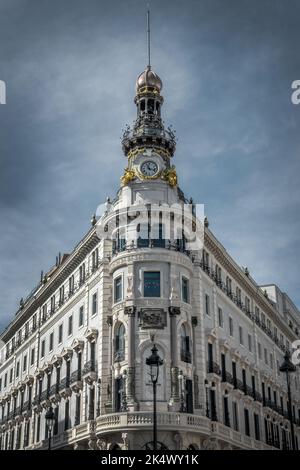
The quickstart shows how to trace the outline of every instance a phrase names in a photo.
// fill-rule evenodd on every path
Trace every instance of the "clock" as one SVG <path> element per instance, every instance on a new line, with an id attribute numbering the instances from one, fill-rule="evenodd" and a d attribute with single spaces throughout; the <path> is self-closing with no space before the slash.
<path id="1" fill-rule="evenodd" d="M 147 177 L 153 177 L 158 171 L 158 165 L 153 161 L 146 161 L 141 164 L 140 170 L 143 175 Z"/>

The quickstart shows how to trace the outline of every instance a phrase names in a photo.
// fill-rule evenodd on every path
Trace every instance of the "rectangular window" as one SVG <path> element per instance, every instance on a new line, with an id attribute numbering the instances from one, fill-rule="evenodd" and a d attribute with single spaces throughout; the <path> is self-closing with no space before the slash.
<path id="1" fill-rule="evenodd" d="M 262 352 L 261 343 L 258 342 L 258 357 L 261 361 L 262 357 Z"/>
<path id="2" fill-rule="evenodd" d="M 85 279 L 85 265 L 84 263 L 80 266 L 79 271 L 79 281 L 80 285 L 84 283 Z"/>
<path id="3" fill-rule="evenodd" d="M 25 355 L 23 359 L 23 372 L 25 372 L 27 367 L 27 355 Z"/>
<path id="4" fill-rule="evenodd" d="M 61 286 L 59 290 L 59 303 L 61 306 L 64 302 L 64 286 Z"/>
<path id="5" fill-rule="evenodd" d="M 69 296 L 71 296 L 74 292 L 74 275 L 72 275 L 69 279 Z"/>
<path id="6" fill-rule="evenodd" d="M 245 434 L 248 436 L 250 436 L 250 428 L 249 417 L 249 413 L 248 409 L 245 408 L 244 411 L 245 427 Z"/>
<path id="7" fill-rule="evenodd" d="M 97 292 L 93 294 L 92 299 L 92 315 L 98 314 L 97 313 L 97 305 L 98 301 L 97 296 Z"/>
<path id="8" fill-rule="evenodd" d="M 55 310 L 55 296 L 54 294 L 51 298 L 51 312 L 52 314 Z"/>
<path id="9" fill-rule="evenodd" d="M 244 344 L 243 339 L 243 330 L 241 326 L 239 326 L 239 341 L 242 346 Z"/>
<path id="10" fill-rule="evenodd" d="M 205 294 L 205 310 L 207 315 L 210 316 L 210 299 L 208 294 Z"/>
<path id="11" fill-rule="evenodd" d="M 265 364 L 269 365 L 268 364 L 268 353 L 266 348 L 264 348 L 264 356 Z"/>
<path id="12" fill-rule="evenodd" d="M 16 365 L 16 378 L 20 377 L 19 376 L 20 368 L 20 361 L 18 361 Z"/>
<path id="13" fill-rule="evenodd" d="M 10 372 L 10 381 L 9 379 L 10 383 L 12 383 L 13 375 L 13 370 L 11 367 Z"/>
<path id="14" fill-rule="evenodd" d="M 259 415 L 255 413 L 254 414 L 254 419 L 255 435 L 255 439 L 259 441 L 260 439 L 260 430 Z"/>
<path id="15" fill-rule="evenodd" d="M 234 330 L 233 321 L 232 317 L 229 317 L 229 333 L 232 338 L 234 334 Z"/>
<path id="16" fill-rule="evenodd" d="M 2 391 L 2 378 L 0 378 L 0 391 Z"/>
<path id="17" fill-rule="evenodd" d="M 50 335 L 49 340 L 49 352 L 53 351 L 54 335 L 53 331 Z"/>
<path id="18" fill-rule="evenodd" d="M 35 349 L 34 347 L 31 351 L 31 359 L 30 363 L 32 367 L 34 365 L 35 355 Z"/>
<path id="19" fill-rule="evenodd" d="M 273 370 L 274 364 L 273 355 L 274 354 L 270 353 L 270 366 Z"/>
<path id="20" fill-rule="evenodd" d="M 45 340 L 42 340 L 41 345 L 41 358 L 44 358 L 45 354 Z"/>
<path id="21" fill-rule="evenodd" d="M 218 307 L 218 317 L 219 327 L 223 328 L 223 323 L 224 325 L 223 318 L 223 313 L 222 308 Z"/>
<path id="22" fill-rule="evenodd" d="M 81 306 L 79 310 L 79 327 L 83 326 L 84 322 L 84 306 Z"/>
<path id="23" fill-rule="evenodd" d="M 251 353 L 252 351 L 252 337 L 249 333 L 248 335 L 248 348 Z"/>
<path id="24" fill-rule="evenodd" d="M 122 276 L 118 276 L 114 281 L 114 300 L 115 302 L 119 302 L 121 301 L 123 296 L 122 289 Z"/>
<path id="25" fill-rule="evenodd" d="M 233 418 L 233 427 L 235 431 L 238 431 L 239 429 L 238 413 L 237 404 L 236 402 L 232 402 Z"/>
<path id="26" fill-rule="evenodd" d="M 68 336 L 71 336 L 73 332 L 73 316 L 71 315 L 68 319 Z"/>
<path id="27" fill-rule="evenodd" d="M 189 303 L 189 280 L 187 278 L 183 277 L 182 278 L 182 301 L 186 303 Z"/>
<path id="28" fill-rule="evenodd" d="M 63 324 L 61 324 L 59 325 L 58 336 L 58 344 L 61 344 L 63 340 Z"/>
<path id="29" fill-rule="evenodd" d="M 7 373 L 5 373 L 4 380 L 4 388 L 6 388 L 7 384 Z"/>
<path id="30" fill-rule="evenodd" d="M 144 274 L 144 297 L 160 297 L 160 289 L 161 291 L 160 282 L 160 272 L 158 271 L 145 271 Z"/>

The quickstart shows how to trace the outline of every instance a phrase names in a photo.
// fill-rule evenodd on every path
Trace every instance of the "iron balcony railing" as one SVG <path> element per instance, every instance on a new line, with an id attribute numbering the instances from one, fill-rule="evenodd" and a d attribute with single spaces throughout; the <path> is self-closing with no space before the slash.
<path id="1" fill-rule="evenodd" d="M 192 352 L 188 351 L 181 349 L 180 354 L 181 361 L 182 361 L 186 363 L 190 363 L 192 362 L 192 358 L 191 353 Z"/>
<path id="2" fill-rule="evenodd" d="M 234 382 L 232 374 L 225 370 L 226 371 L 222 371 L 222 382 L 226 382 L 232 385 L 234 385 Z"/>
<path id="3" fill-rule="evenodd" d="M 209 361 L 208 363 L 207 361 L 207 373 L 213 373 L 221 376 L 221 371 L 220 367 L 217 363 L 213 361 Z"/>
<path id="4" fill-rule="evenodd" d="M 91 360 L 84 364 L 82 375 L 85 375 L 91 372 L 96 372 L 96 365 L 95 361 Z"/>
<path id="5" fill-rule="evenodd" d="M 72 373 L 70 379 L 70 384 L 77 382 L 82 380 L 82 374 L 81 370 L 77 370 L 73 372 Z"/>

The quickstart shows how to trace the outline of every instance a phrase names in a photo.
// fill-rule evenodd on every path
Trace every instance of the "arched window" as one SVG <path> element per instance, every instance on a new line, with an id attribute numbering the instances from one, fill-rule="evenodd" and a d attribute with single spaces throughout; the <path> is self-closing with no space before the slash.
<path id="1" fill-rule="evenodd" d="M 181 331 L 180 335 L 181 339 L 181 359 L 182 361 L 187 363 L 191 363 L 191 357 L 190 342 L 190 338 L 187 332 L 187 329 L 184 323 L 181 327 Z"/>
<path id="2" fill-rule="evenodd" d="M 115 339 L 115 362 L 119 362 L 125 359 L 125 328 L 122 322 L 117 326 L 116 330 Z"/>

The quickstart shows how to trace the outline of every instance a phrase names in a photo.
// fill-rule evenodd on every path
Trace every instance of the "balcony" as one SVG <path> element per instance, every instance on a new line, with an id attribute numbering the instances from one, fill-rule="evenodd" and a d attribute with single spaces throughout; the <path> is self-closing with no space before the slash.
<path id="1" fill-rule="evenodd" d="M 219 365 L 213 361 L 209 361 L 208 363 L 207 361 L 207 373 L 210 374 L 217 374 L 215 375 L 221 376 L 221 370 Z"/>
<path id="2" fill-rule="evenodd" d="M 76 393 L 83 389 L 83 385 L 82 376 L 81 370 L 76 370 L 71 374 L 70 381 L 70 386 L 73 392 L 74 391 Z"/>
<path id="3" fill-rule="evenodd" d="M 97 377 L 97 373 L 96 371 L 97 369 L 95 361 L 91 360 L 85 363 L 83 368 L 82 375 L 83 379 L 89 384 L 91 384 L 96 381 Z"/>
<path id="4" fill-rule="evenodd" d="M 124 239 L 118 241 L 113 241 L 113 255 L 127 251 L 131 251 L 136 249 L 145 248 L 161 248 L 179 252 L 184 253 L 190 256 L 190 251 L 186 250 L 185 240 L 181 239 L 172 240 L 160 238 L 155 239 L 147 238 L 138 238 L 135 240 L 128 241 Z"/>
<path id="5" fill-rule="evenodd" d="M 182 350 L 180 352 L 180 357 L 181 361 L 186 363 L 190 363 L 192 362 L 192 358 L 191 353 L 190 351 Z"/>
<path id="6" fill-rule="evenodd" d="M 59 394 L 64 398 L 66 398 L 71 395 L 72 391 L 70 387 L 70 379 L 69 377 L 65 377 L 60 381 L 59 386 Z"/>
<path id="7" fill-rule="evenodd" d="M 236 378 L 234 378 L 234 389 L 238 390 L 243 393 L 245 393 L 245 390 L 244 383 L 240 380 Z"/>
<path id="8" fill-rule="evenodd" d="M 222 382 L 225 382 L 231 385 L 234 385 L 234 382 L 232 374 L 228 372 L 225 370 L 226 371 L 222 371 Z"/>

